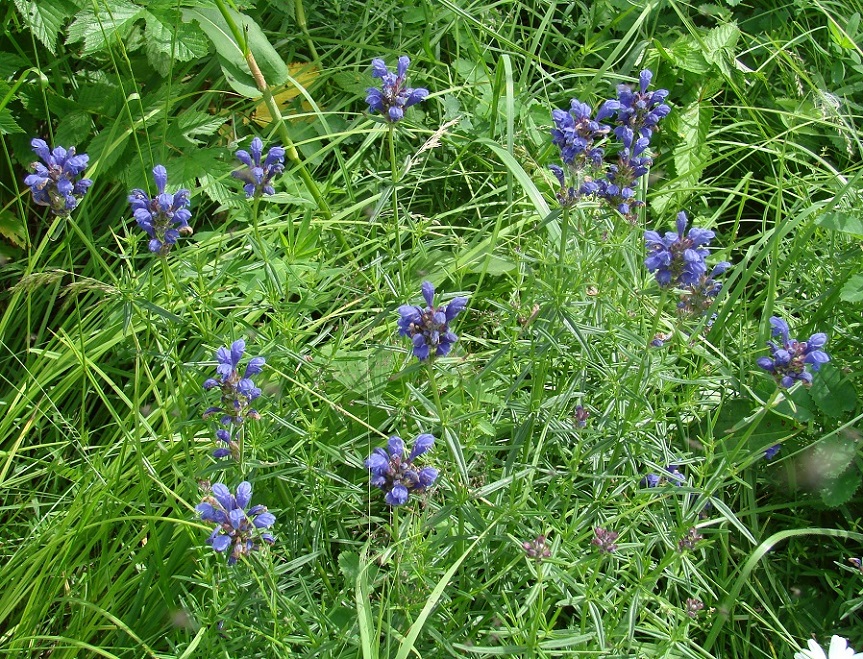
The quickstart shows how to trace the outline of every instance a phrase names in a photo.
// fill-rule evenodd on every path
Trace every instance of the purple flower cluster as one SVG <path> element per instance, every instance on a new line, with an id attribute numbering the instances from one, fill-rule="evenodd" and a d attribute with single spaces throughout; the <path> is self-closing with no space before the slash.
<path id="1" fill-rule="evenodd" d="M 413 462 L 433 447 L 434 437 L 430 434 L 421 434 L 414 441 L 413 448 L 406 458 L 404 441 L 396 436 L 389 437 L 387 449 L 376 448 L 364 463 L 369 470 L 371 485 L 378 487 L 386 493 L 385 502 L 391 506 L 405 505 L 411 492 L 418 493 L 431 486 L 438 477 L 438 470 L 430 466 L 419 468 Z"/>
<path id="2" fill-rule="evenodd" d="M 533 558 L 537 563 L 541 563 L 546 558 L 551 558 L 551 549 L 547 544 L 547 540 L 546 536 L 541 534 L 533 541 L 525 541 L 522 543 L 522 547 L 530 558 Z"/>
<path id="3" fill-rule="evenodd" d="M 704 609 L 704 603 L 700 599 L 694 598 L 687 598 L 685 611 L 687 616 L 691 618 L 696 618 L 701 610 Z"/>
<path id="4" fill-rule="evenodd" d="M 672 464 L 667 466 L 661 474 L 649 473 L 640 481 L 643 487 L 653 488 L 665 483 L 672 483 L 677 486 L 681 486 L 685 484 L 686 480 L 684 476 L 680 471 L 677 465 Z"/>
<path id="5" fill-rule="evenodd" d="M 216 434 L 217 439 L 224 444 L 213 453 L 214 457 L 219 458 L 238 454 L 239 446 L 232 436 L 231 427 L 235 425 L 242 425 L 245 419 L 259 420 L 261 415 L 249 405 L 262 394 L 251 378 L 260 373 L 265 362 L 265 358 L 260 356 L 251 359 L 241 375 L 238 368 L 245 351 L 245 343 L 241 338 L 231 344 L 230 349 L 221 346 L 216 352 L 217 368 L 217 377 L 208 379 L 202 384 L 205 391 L 218 387 L 221 392 L 221 400 L 219 405 L 208 408 L 203 415 L 205 419 L 217 414 L 221 414 L 220 423 L 228 428 L 220 428 Z"/>
<path id="6" fill-rule="evenodd" d="M 686 287 L 677 306 L 679 313 L 691 316 L 700 316 L 706 314 L 716 297 L 722 289 L 722 283 L 715 278 L 727 271 L 732 265 L 728 262 L 720 262 L 714 266 L 710 273 L 702 274 L 697 283 Z"/>
<path id="7" fill-rule="evenodd" d="M 708 269 L 705 260 L 709 253 L 705 246 L 709 244 L 715 234 L 710 230 L 693 227 L 686 234 L 687 216 L 682 210 L 677 216 L 677 232 L 667 232 L 662 237 L 658 232 L 649 230 L 644 234 L 648 250 L 648 255 L 644 262 L 649 272 L 654 273 L 657 281 L 661 287 L 678 286 L 697 286 Z"/>
<path id="8" fill-rule="evenodd" d="M 372 59 L 372 77 L 382 80 L 381 88 L 372 87 L 367 89 L 366 102 L 369 106 L 369 112 L 378 112 L 383 115 L 386 120 L 392 123 L 400 121 L 404 116 L 404 110 L 424 100 L 429 94 L 429 90 L 422 88 L 410 88 L 405 86 L 407 70 L 411 60 L 406 56 L 402 56 L 398 59 L 397 70 L 395 74 L 389 71 L 383 59 L 378 58 Z"/>
<path id="9" fill-rule="evenodd" d="M 244 190 L 247 197 L 259 197 L 264 194 L 273 195 L 275 191 L 271 183 L 273 178 L 284 171 L 284 165 L 285 149 L 280 146 L 271 147 L 262 163 L 263 143 L 259 136 L 251 140 L 250 152 L 240 149 L 235 152 L 235 156 L 245 167 L 232 172 L 232 176 L 244 182 Z"/>
<path id="10" fill-rule="evenodd" d="M 25 177 L 24 182 L 30 188 L 34 203 L 51 208 L 52 214 L 65 216 L 74 210 L 93 182 L 86 178 L 78 179 L 88 165 L 89 158 L 87 154 L 76 154 L 75 147 L 65 148 L 58 146 L 51 151 L 43 139 L 35 138 L 31 140 L 31 148 L 43 162 L 32 162 L 29 168 L 33 173 Z"/>
<path id="11" fill-rule="evenodd" d="M 202 520 L 212 522 L 217 524 L 207 541 L 216 552 L 225 553 L 230 549 L 227 562 L 233 566 L 241 556 L 248 556 L 251 552 L 259 549 L 258 539 L 271 545 L 275 542 L 273 535 L 260 529 L 269 529 L 276 521 L 275 516 L 267 510 L 266 506 L 258 505 L 248 508 L 252 494 L 252 488 L 250 482 L 244 481 L 237 487 L 236 496 L 223 484 L 217 483 L 212 486 L 212 496 L 208 496 L 195 508 Z"/>
<path id="12" fill-rule="evenodd" d="M 653 162 L 648 151 L 650 140 L 660 120 L 670 112 L 670 107 L 664 103 L 668 90 L 647 91 L 653 74 L 645 69 L 639 76 L 639 91 L 632 90 L 629 85 L 618 85 L 617 98 L 604 101 L 592 118 L 590 106 L 574 98 L 569 111 L 555 109 L 552 113 L 553 127 L 551 131 L 552 143 L 557 146 L 566 169 L 556 165 L 548 166 L 560 184 L 556 197 L 562 207 L 572 207 L 582 196 L 594 196 L 632 221 L 636 219 L 635 209 L 644 203 L 635 199 L 637 181 L 646 174 Z M 613 134 L 620 142 L 614 163 L 604 163 L 608 135 L 613 129 L 602 121 L 608 121 L 614 124 Z"/>
<path id="13" fill-rule="evenodd" d="M 821 349 L 829 339 L 825 333 L 815 333 L 806 342 L 799 342 L 789 337 L 789 327 L 785 321 L 773 315 L 769 320 L 772 327 L 772 336 L 780 339 L 781 343 L 770 341 L 766 342 L 771 352 L 771 357 L 759 357 L 757 361 L 758 366 L 772 374 L 780 387 L 785 388 L 791 387 L 795 381 L 801 381 L 808 385 L 812 383 L 812 375 L 806 368 L 806 364 L 810 365 L 812 371 L 818 371 L 821 365 L 830 361 L 829 355 Z"/>
<path id="14" fill-rule="evenodd" d="M 615 543 L 619 536 L 618 532 L 611 530 L 607 530 L 600 527 L 595 527 L 594 532 L 595 536 L 592 541 L 592 544 L 599 548 L 600 552 L 609 554 L 615 552 L 618 547 Z"/>
<path id="15" fill-rule="evenodd" d="M 413 354 L 421 361 L 433 356 L 446 356 L 458 338 L 449 328 L 449 323 L 467 306 L 467 297 L 456 297 L 448 305 L 434 306 L 435 289 L 431 282 L 424 281 L 421 286 L 423 296 L 427 304 L 427 308 L 411 305 L 401 305 L 398 310 L 400 317 L 398 321 L 399 335 L 411 337 L 413 348 Z"/>
<path id="16" fill-rule="evenodd" d="M 192 234 L 192 230 L 188 223 L 192 216 L 188 209 L 190 191 L 183 188 L 172 194 L 164 192 L 167 182 L 167 172 L 164 166 L 158 164 L 152 171 L 158 194 L 152 198 L 141 189 L 133 189 L 128 198 L 135 219 L 140 228 L 144 230 L 150 238 L 148 247 L 150 252 L 166 255 L 177 241 L 180 235 Z"/>

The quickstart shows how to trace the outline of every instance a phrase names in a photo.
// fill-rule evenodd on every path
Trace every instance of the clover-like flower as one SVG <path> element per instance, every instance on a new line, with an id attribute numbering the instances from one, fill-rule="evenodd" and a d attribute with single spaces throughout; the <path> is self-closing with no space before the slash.
<path id="1" fill-rule="evenodd" d="M 245 353 L 245 340 L 239 339 L 231 344 L 230 349 L 222 346 L 216 351 L 217 369 L 217 377 L 208 379 L 202 384 L 205 390 L 219 387 L 221 391 L 221 404 L 207 409 L 204 414 L 204 418 L 208 418 L 214 414 L 223 413 L 220 422 L 224 425 L 234 424 L 239 425 L 247 418 L 256 420 L 260 418 L 259 413 L 250 407 L 251 402 L 260 396 L 261 391 L 250 378 L 260 373 L 266 358 L 258 356 L 250 360 L 241 376 L 238 370 L 239 363 Z"/>
<path id="2" fill-rule="evenodd" d="M 419 467 L 414 464 L 415 460 L 433 447 L 434 437 L 430 434 L 421 434 L 414 441 L 413 450 L 405 456 L 405 446 L 403 440 L 397 436 L 389 437 L 387 449 L 375 448 L 365 463 L 370 473 L 370 484 L 386 492 L 385 502 L 391 506 L 398 506 L 407 503 L 410 492 L 419 493 L 432 485 L 438 477 L 438 470 L 432 466 Z"/>
<path id="3" fill-rule="evenodd" d="M 545 535 L 541 534 L 531 541 L 525 541 L 522 543 L 522 547 L 528 556 L 534 559 L 537 563 L 541 563 L 546 558 L 551 558 L 551 548 L 547 543 L 547 539 Z"/>
<path id="4" fill-rule="evenodd" d="M 144 230 L 150 238 L 148 246 L 150 252 L 166 255 L 177 241 L 180 235 L 188 235 L 193 232 L 188 223 L 192 216 L 188 209 L 190 191 L 183 188 L 172 194 L 165 192 L 167 181 L 167 172 L 164 166 L 158 165 L 153 168 L 153 175 L 158 194 L 152 198 L 142 189 L 133 189 L 128 198 L 135 219 L 140 228 Z"/>
<path id="5" fill-rule="evenodd" d="M 254 137 L 250 145 L 250 153 L 240 148 L 235 152 L 235 156 L 245 167 L 232 172 L 232 176 L 244 182 L 244 190 L 247 197 L 259 197 L 263 195 L 274 195 L 275 191 L 271 183 L 273 178 L 284 171 L 284 165 L 285 149 L 280 146 L 274 146 L 270 148 L 262 163 L 263 143 L 259 137 Z"/>
<path id="6" fill-rule="evenodd" d="M 77 155 L 75 147 L 65 148 L 58 146 L 51 150 L 45 140 L 35 138 L 31 140 L 31 148 L 44 163 L 36 161 L 30 164 L 31 174 L 25 177 L 24 182 L 30 188 L 34 203 L 50 208 L 53 214 L 66 217 L 77 205 L 92 184 L 92 180 L 85 178 L 78 179 L 88 165 L 89 157 L 86 153 Z"/>
<path id="7" fill-rule="evenodd" d="M 398 321 L 399 335 L 411 337 L 413 345 L 413 354 L 420 360 L 428 359 L 430 355 L 441 356 L 447 355 L 458 338 L 449 328 L 449 324 L 467 305 L 467 297 L 456 297 L 448 305 L 434 306 L 435 289 L 431 282 L 425 280 L 421 286 L 423 296 L 427 304 L 427 308 L 411 305 L 401 305 L 398 310 L 400 317 Z"/>
<path id="8" fill-rule="evenodd" d="M 814 333 L 806 342 L 799 342 L 789 337 L 789 327 L 785 321 L 773 315 L 769 320 L 772 327 L 772 336 L 781 339 L 781 345 L 771 341 L 766 342 L 771 352 L 771 357 L 759 357 L 757 361 L 758 366 L 772 374 L 780 387 L 785 388 L 791 387 L 795 381 L 801 381 L 808 385 L 812 383 L 812 375 L 806 368 L 806 364 L 810 365 L 812 371 L 818 371 L 821 365 L 830 361 L 829 355 L 821 349 L 829 339 L 825 333 Z"/>
<path id="9" fill-rule="evenodd" d="M 710 253 L 704 246 L 709 244 L 715 235 L 713 231 L 694 227 L 684 236 L 688 220 L 685 213 L 681 211 L 677 216 L 677 232 L 667 232 L 663 237 L 655 231 L 645 231 L 648 255 L 644 262 L 649 272 L 654 273 L 660 287 L 697 285 L 707 269 L 705 259 Z"/>
<path id="10" fill-rule="evenodd" d="M 271 545 L 276 541 L 272 534 L 261 530 L 270 528 L 276 521 L 275 516 L 267 510 L 267 506 L 259 505 L 248 508 L 252 494 L 252 488 L 250 482 L 243 481 L 238 487 L 234 496 L 224 484 L 216 483 L 211 487 L 212 495 L 204 497 L 203 501 L 195 508 L 202 520 L 213 522 L 217 524 L 207 541 L 216 552 L 227 553 L 230 548 L 227 561 L 229 565 L 234 565 L 241 556 L 247 556 L 253 551 L 260 549 L 259 540 Z"/>
<path id="11" fill-rule="evenodd" d="M 394 123 L 400 121 L 404 116 L 404 110 L 426 99 L 429 94 L 427 89 L 406 87 L 406 75 L 411 60 L 406 56 L 401 56 L 398 61 L 396 73 L 390 73 L 383 59 L 378 58 L 372 59 L 372 77 L 381 79 L 382 83 L 381 88 L 372 87 L 367 89 L 366 102 L 369 106 L 369 112 L 380 112 L 388 122 Z"/>
<path id="12" fill-rule="evenodd" d="M 704 603 L 700 599 L 696 598 L 687 598 L 686 603 L 685 612 L 688 617 L 692 618 L 696 618 L 701 610 L 704 609 Z"/>
<path id="13" fill-rule="evenodd" d="M 618 532 L 611 530 L 604 529 L 600 527 L 595 527 L 594 532 L 595 536 L 592 541 L 592 544 L 599 548 L 600 552 L 610 554 L 616 551 L 618 547 L 615 543 L 619 536 Z"/>

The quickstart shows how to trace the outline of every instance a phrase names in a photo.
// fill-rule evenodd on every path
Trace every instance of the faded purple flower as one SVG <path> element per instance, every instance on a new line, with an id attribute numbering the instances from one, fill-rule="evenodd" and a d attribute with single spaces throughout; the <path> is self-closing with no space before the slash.
<path id="1" fill-rule="evenodd" d="M 195 508 L 202 520 L 213 522 L 217 524 L 207 541 L 215 551 L 222 553 L 228 552 L 228 564 L 233 566 L 241 556 L 247 556 L 253 551 L 260 549 L 257 539 L 272 545 L 276 541 L 271 533 L 261 530 L 270 528 L 277 519 L 264 505 L 249 506 L 252 494 L 252 488 L 249 482 L 243 481 L 237 488 L 235 496 L 224 484 L 217 483 L 212 486 L 212 495 L 204 497 L 203 501 Z"/>
<path id="2" fill-rule="evenodd" d="M 587 424 L 587 420 L 590 415 L 589 411 L 581 405 L 577 405 L 575 409 L 575 414 L 576 426 L 583 429 Z"/>
<path id="3" fill-rule="evenodd" d="M 221 404 L 207 409 L 204 414 L 204 419 L 221 412 L 220 422 L 224 425 L 241 424 L 247 418 L 255 420 L 260 418 L 258 412 L 250 407 L 251 402 L 260 396 L 261 390 L 256 387 L 251 377 L 260 373 L 265 362 L 265 358 L 260 356 L 250 359 L 241 377 L 238 367 L 245 350 L 245 340 L 239 339 L 231 344 L 230 348 L 222 347 L 217 350 L 215 355 L 217 362 L 217 377 L 208 379 L 203 384 L 203 388 L 207 390 L 218 387 L 221 391 Z"/>
<path id="4" fill-rule="evenodd" d="M 691 527 L 687 532 L 687 534 L 678 541 L 678 551 L 682 553 L 687 550 L 693 550 L 699 541 L 703 540 L 703 536 L 699 533 L 695 527 Z"/>
<path id="5" fill-rule="evenodd" d="M 369 106 L 369 112 L 378 112 L 383 115 L 386 120 L 392 123 L 400 121 L 404 116 L 404 110 L 426 99 L 429 94 L 429 90 L 422 88 L 410 88 L 405 86 L 407 70 L 411 60 L 406 56 L 401 56 L 398 61 L 396 73 L 390 73 L 383 59 L 375 58 L 372 62 L 372 77 L 381 79 L 382 83 L 381 88 L 372 87 L 367 89 L 366 102 Z"/>
<path id="6" fill-rule="evenodd" d="M 285 148 L 278 146 L 271 147 L 262 163 L 263 143 L 259 137 L 253 137 L 250 146 L 250 152 L 240 149 L 235 152 L 235 156 L 245 167 L 232 172 L 232 176 L 244 182 L 244 190 L 247 197 L 276 194 L 271 182 L 273 178 L 284 171 Z"/>
<path id="7" fill-rule="evenodd" d="M 158 194 L 152 198 L 141 189 L 133 189 L 128 197 L 135 219 L 140 228 L 144 230 L 150 238 L 148 246 L 150 252 L 166 255 L 181 235 L 188 235 L 193 232 L 188 223 L 192 216 L 188 209 L 190 191 L 183 188 L 172 194 L 164 192 L 167 182 L 167 172 L 164 166 L 158 165 L 152 171 Z"/>
<path id="8" fill-rule="evenodd" d="M 772 446 L 765 450 L 764 454 L 764 458 L 768 461 L 770 461 L 778 454 L 781 449 L 781 444 L 777 444 Z"/>
<path id="9" fill-rule="evenodd" d="M 522 547 L 530 558 L 532 558 L 540 563 L 546 558 L 551 557 L 551 549 L 546 543 L 547 539 L 545 535 L 539 534 L 535 540 L 522 542 Z"/>
<path id="10" fill-rule="evenodd" d="M 67 150 L 59 145 L 52 150 L 44 140 L 35 138 L 30 141 L 32 149 L 43 162 L 34 161 L 30 166 L 31 174 L 25 177 L 24 182 L 30 188 L 34 202 L 39 205 L 49 207 L 54 215 L 67 216 L 74 209 L 92 184 L 92 180 L 85 178 L 78 179 L 88 165 L 89 156 L 85 154 L 77 154 L 74 146 Z"/>
<path id="11" fill-rule="evenodd" d="M 701 275 L 697 283 L 686 287 L 677 306 L 680 314 L 696 317 L 706 314 L 722 288 L 722 284 L 715 279 L 732 266 L 729 262 L 720 262 L 714 266 L 710 273 Z"/>
<path id="12" fill-rule="evenodd" d="M 365 463 L 370 473 L 370 484 L 385 491 L 385 502 L 391 506 L 404 505 L 408 500 L 410 492 L 419 493 L 432 485 L 438 477 L 438 470 L 431 466 L 419 467 L 413 462 L 432 448 L 434 443 L 434 436 L 426 433 L 418 436 L 409 455 L 405 455 L 405 446 L 403 440 L 397 436 L 389 437 L 387 449 L 375 448 Z"/>
<path id="13" fill-rule="evenodd" d="M 421 361 L 433 356 L 446 356 L 458 338 L 449 328 L 449 324 L 467 305 L 467 297 L 455 297 L 448 305 L 434 306 L 435 289 L 431 282 L 425 280 L 421 286 L 423 296 L 427 304 L 426 308 L 412 305 L 401 305 L 398 310 L 400 317 L 398 321 L 399 335 L 411 337 L 413 348 L 413 354 Z"/>
<path id="14" fill-rule="evenodd" d="M 789 327 L 786 322 L 774 315 L 770 320 L 773 337 L 779 337 L 782 343 L 766 342 L 771 352 L 771 356 L 758 358 L 757 363 L 759 367 L 771 373 L 781 388 L 787 388 L 793 385 L 795 381 L 801 381 L 808 386 L 812 381 L 812 375 L 806 368 L 806 364 L 810 365 L 812 371 L 818 371 L 822 364 L 829 362 L 830 358 L 826 352 L 821 350 L 828 340 L 826 333 L 814 333 L 806 342 L 799 342 L 789 337 Z"/>
<path id="15" fill-rule="evenodd" d="M 599 548 L 600 552 L 609 554 L 615 552 L 618 547 L 615 543 L 619 536 L 618 532 L 611 530 L 604 529 L 600 527 L 595 527 L 594 532 L 595 536 L 592 541 L 592 544 Z"/>
<path id="16" fill-rule="evenodd" d="M 686 603 L 685 611 L 687 616 L 691 618 L 696 618 L 699 612 L 703 609 L 705 605 L 700 599 L 694 598 L 687 598 Z"/>
<path id="17" fill-rule="evenodd" d="M 684 476 L 680 471 L 677 465 L 672 464 L 666 467 L 661 474 L 649 473 L 641 480 L 641 486 L 651 488 L 667 483 L 672 483 L 677 486 L 681 486 L 685 484 L 686 480 Z"/>

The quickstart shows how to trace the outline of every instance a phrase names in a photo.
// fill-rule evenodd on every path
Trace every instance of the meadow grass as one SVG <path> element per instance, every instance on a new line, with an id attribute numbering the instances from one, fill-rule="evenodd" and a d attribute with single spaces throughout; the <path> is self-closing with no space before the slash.
<path id="1" fill-rule="evenodd" d="M 2 135 L 0 383 L 0 652 L 7 656 L 212 657 L 790 657 L 808 639 L 840 634 L 863 649 L 863 573 L 850 560 L 863 555 L 861 509 L 861 206 L 863 70 L 860 1 L 685 5 L 678 2 L 381 2 L 259 3 L 18 0 L 3 10 L 8 29 L 0 41 L 0 131 Z M 649 68 L 672 109 L 651 140 L 652 165 L 636 194 L 645 201 L 632 222 L 592 197 L 560 209 L 551 112 L 577 98 L 594 109 Z M 707 263 L 732 262 L 708 313 L 684 319 L 677 311 L 678 290 L 660 287 L 646 267 L 645 230 L 672 231 L 679 210 L 696 226 L 715 231 Z M 195 510 L 215 482 L 235 490 L 243 480 L 275 516 L 274 541 L 230 564 L 205 542 L 214 527 Z M 215 352 L 243 338 L 248 359 L 265 356 L 254 417 L 233 429 L 242 458 L 213 459 L 219 417 L 201 418 L 220 396 L 202 385 L 216 374 Z M 88 153 L 91 187 L 67 217 L 36 204 L 26 184 L 33 137 Z M 434 484 L 393 508 L 370 482 L 366 459 L 393 434 L 411 444 L 420 433 L 433 433 L 436 446 L 416 461 L 440 470 Z M 159 163 L 168 171 L 167 190 L 190 189 L 193 232 L 162 255 L 152 253 L 126 199 L 133 187 L 154 194 L 152 168 Z M 459 339 L 448 355 L 419 361 L 398 329 L 400 305 L 421 305 L 423 280 L 435 284 L 437 305 L 467 297 L 466 309 L 449 323 Z M 830 361 L 806 384 L 783 389 L 755 361 L 767 355 L 771 316 L 782 317 L 798 340 L 825 331 Z M 430 94 L 390 124 L 364 103 L 374 57 L 393 68 L 402 54 L 411 57 L 407 83 Z M 277 195 L 248 199 L 232 173 L 253 136 L 286 147 L 285 171 L 272 179 Z M 596 528 L 617 533 L 612 551 L 598 547 Z M 246 69 L 246 42 L 262 75 Z"/>

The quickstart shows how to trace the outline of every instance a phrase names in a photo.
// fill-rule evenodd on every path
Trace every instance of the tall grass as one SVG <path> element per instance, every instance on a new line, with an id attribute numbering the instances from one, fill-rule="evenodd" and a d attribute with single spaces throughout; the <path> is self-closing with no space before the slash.
<path id="1" fill-rule="evenodd" d="M 2 277 L 0 463 L 0 649 L 10 656 L 623 657 L 789 657 L 806 638 L 843 634 L 861 649 L 862 576 L 846 559 L 861 555 L 860 372 L 861 98 L 860 4 L 809 1 L 783 5 L 647 3 L 306 3 L 307 32 L 298 30 L 293 6 L 263 2 L 243 7 L 284 61 L 296 86 L 278 99 L 286 122 L 266 121 L 269 108 L 230 87 L 214 48 L 178 3 L 20 1 L 7 8 L 0 85 Z M 550 112 L 577 97 L 594 106 L 649 66 L 656 86 L 667 88 L 673 111 L 652 143 L 656 155 L 638 227 L 588 201 L 573 210 L 565 233 L 547 166 L 559 158 L 549 139 Z M 678 210 L 717 233 L 710 262 L 732 261 L 710 316 L 682 326 L 671 299 L 644 269 L 644 229 L 671 230 Z M 214 399 L 200 386 L 214 371 L 213 351 L 239 338 L 267 360 L 258 407 L 263 419 L 245 426 L 245 471 L 212 460 L 215 424 L 200 417 Z M 194 511 L 211 481 L 236 486 L 245 477 L 276 517 L 277 544 L 230 567 L 204 543 L 211 529 Z M 30 201 L 24 178 L 33 136 L 89 152 L 93 187 L 69 218 L 54 218 Z M 392 433 L 409 440 L 424 431 L 438 437 L 430 459 L 442 472 L 436 486 L 403 508 L 389 508 L 369 482 L 363 460 Z M 169 168 L 169 189 L 190 188 L 195 232 L 163 259 L 149 253 L 125 199 L 131 187 L 145 187 L 157 162 Z M 468 295 L 469 307 L 453 324 L 460 339 L 448 357 L 420 365 L 396 331 L 397 307 L 419 303 L 422 280 L 435 282 L 439 301 Z M 784 317 L 800 340 L 824 330 L 831 359 L 812 385 L 781 393 L 754 360 L 764 354 L 772 314 Z M 369 115 L 363 102 L 373 56 L 393 64 L 402 53 L 411 56 L 410 83 L 432 91 L 395 129 L 391 159 L 387 126 Z M 231 177 L 234 150 L 255 135 L 277 144 L 287 131 L 300 156 L 277 181 L 278 196 L 254 208 Z M 647 488 L 642 478 L 679 464 L 687 483 Z M 619 531 L 618 551 L 604 555 L 592 545 L 595 526 Z M 551 558 L 535 562 L 521 544 L 547 535 Z M 682 552 L 678 542 L 694 527 L 705 539 Z M 688 597 L 706 604 L 694 618 L 685 613 Z M 578 404 L 591 412 L 585 428 L 573 416 Z M 768 464 L 762 453 L 780 442 L 781 454 Z M 662 348 L 648 347 L 658 332 L 667 338 Z M 304 170 L 325 201 L 314 199 Z"/>

